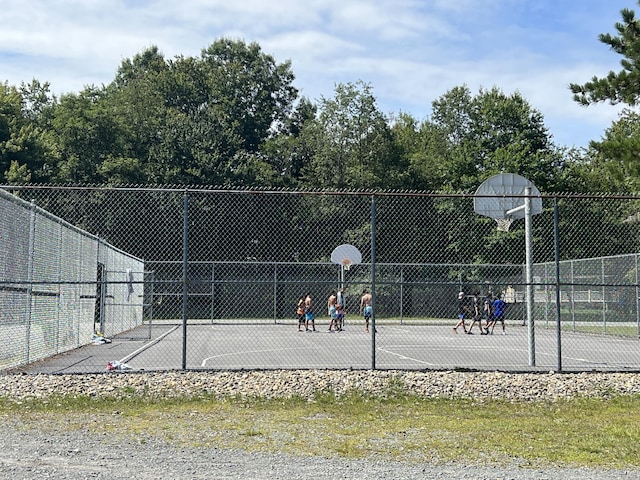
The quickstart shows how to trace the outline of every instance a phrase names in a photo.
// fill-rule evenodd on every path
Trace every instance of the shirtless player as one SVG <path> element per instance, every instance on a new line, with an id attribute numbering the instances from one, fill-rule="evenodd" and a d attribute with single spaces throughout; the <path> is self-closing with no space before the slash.
<path id="1" fill-rule="evenodd" d="M 360 305 L 360 313 L 364 316 L 365 322 L 365 332 L 369 332 L 369 326 L 370 320 L 372 313 L 372 297 L 370 293 L 364 288 L 362 295 Z"/>

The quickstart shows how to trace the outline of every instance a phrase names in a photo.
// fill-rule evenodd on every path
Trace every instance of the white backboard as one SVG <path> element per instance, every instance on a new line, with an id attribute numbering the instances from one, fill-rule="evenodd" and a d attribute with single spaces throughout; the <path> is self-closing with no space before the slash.
<path id="1" fill-rule="evenodd" d="M 524 218 L 525 214 L 523 207 L 509 214 L 507 212 L 524 205 L 525 187 L 531 187 L 531 212 L 533 216 L 542 212 L 542 200 L 540 192 L 531 181 L 517 174 L 504 173 L 490 177 L 481 184 L 475 193 L 474 200 L 474 210 L 477 214 L 496 219 L 502 219 L 509 218 L 513 219 Z"/>
<path id="2" fill-rule="evenodd" d="M 349 244 L 342 244 L 334 249 L 331 255 L 331 262 L 342 265 L 347 266 L 353 265 L 361 263 L 362 259 L 361 252 L 354 246 Z"/>

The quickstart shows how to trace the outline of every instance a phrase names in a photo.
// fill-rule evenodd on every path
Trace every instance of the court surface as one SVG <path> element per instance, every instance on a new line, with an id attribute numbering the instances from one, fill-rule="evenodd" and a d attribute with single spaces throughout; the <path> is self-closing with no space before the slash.
<path id="1" fill-rule="evenodd" d="M 89 373 L 106 371 L 108 362 L 118 361 L 134 371 L 148 371 L 190 369 L 233 370 L 244 369 L 401 369 L 406 370 L 441 369 L 457 369 L 515 371 L 557 371 L 560 360 L 562 371 L 640 371 L 640 339 L 562 332 L 562 356 L 558 359 L 556 331 L 552 329 L 535 328 L 535 354 L 531 365 L 528 330 L 526 326 L 507 324 L 506 335 L 501 335 L 497 327 L 493 335 L 476 335 L 455 334 L 450 325 L 416 325 L 378 324 L 373 353 L 371 333 L 365 333 L 362 325 L 347 324 L 344 331 L 329 333 L 325 324 L 318 325 L 315 332 L 297 332 L 297 324 L 230 324 L 195 324 L 186 326 L 186 342 L 183 336 L 184 328 L 181 324 L 152 326 L 150 339 L 133 340 L 136 332 L 127 332 L 126 338 L 113 338 L 111 344 L 89 345 L 19 369 L 29 373 Z M 148 325 L 140 330 L 149 331 Z"/>

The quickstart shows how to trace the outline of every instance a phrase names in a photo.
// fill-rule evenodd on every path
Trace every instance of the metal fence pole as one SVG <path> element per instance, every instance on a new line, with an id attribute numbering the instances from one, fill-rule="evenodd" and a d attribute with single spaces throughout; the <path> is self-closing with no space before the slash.
<path id="1" fill-rule="evenodd" d="M 400 324 L 403 325 L 403 312 L 404 290 L 404 269 L 402 265 L 400 267 L 400 306 L 399 310 L 400 316 Z"/>
<path id="2" fill-rule="evenodd" d="M 274 262 L 273 265 L 274 269 L 273 274 L 273 316 L 274 324 L 277 324 L 277 304 L 278 300 L 277 293 L 277 286 L 278 282 L 277 273 L 277 262 Z"/>
<path id="3" fill-rule="evenodd" d="M 182 318 L 183 334 L 182 357 L 182 369 L 185 370 L 187 366 L 186 360 L 187 354 L 187 330 L 188 308 L 188 227 L 189 217 L 188 210 L 189 200 L 188 193 L 186 190 L 183 196 L 183 245 L 182 252 L 183 260 L 182 283 Z"/>
<path id="4" fill-rule="evenodd" d="M 535 334 L 533 312 L 534 303 L 533 284 L 533 278 L 532 243 L 532 226 L 531 187 L 525 187 L 525 235 L 526 239 L 525 243 L 526 257 L 526 296 L 528 332 L 529 348 L 529 365 L 534 367 L 536 363 L 535 356 Z"/>
<path id="5" fill-rule="evenodd" d="M 527 325 L 526 310 L 526 278 L 527 272 L 526 265 L 522 265 L 522 278 L 523 292 L 521 313 L 522 319 L 522 326 L 523 326 Z"/>
<path id="6" fill-rule="evenodd" d="M 155 272 L 153 271 L 149 272 L 150 277 L 149 288 L 149 294 L 150 298 L 148 314 L 150 319 L 148 321 L 149 325 L 148 338 L 151 339 L 152 337 L 153 310 L 154 306 L 154 294 Z M 144 289 L 143 291 L 143 304 L 144 302 Z"/>
<path id="7" fill-rule="evenodd" d="M 571 284 L 571 293 L 570 304 L 571 308 L 572 326 L 572 331 L 575 332 L 576 330 L 576 323 L 575 300 L 575 282 L 574 261 L 570 259 L 570 267 L 571 276 L 570 280 Z"/>
<path id="8" fill-rule="evenodd" d="M 640 283 L 638 268 L 638 253 L 635 256 L 635 283 L 636 311 L 636 317 L 637 333 L 640 338 L 640 300 L 639 281 Z"/>
<path id="9" fill-rule="evenodd" d="M 561 313 L 560 270 L 559 228 L 559 217 L 557 197 L 554 197 L 554 245 L 555 267 L 555 282 L 556 286 L 555 290 L 556 302 L 556 330 L 557 352 L 557 368 L 558 372 L 562 372 L 562 358 L 561 335 Z"/>
<path id="10" fill-rule="evenodd" d="M 543 266 L 544 270 L 544 308 L 545 324 L 545 328 L 548 328 L 549 324 L 549 319 L 550 313 L 549 309 L 550 297 L 549 287 L 550 283 L 550 275 L 547 270 L 551 268 L 551 265 L 545 263 Z"/>
<path id="11" fill-rule="evenodd" d="M 606 313 L 606 289 L 605 282 L 606 284 L 605 264 L 604 257 L 601 261 L 601 272 L 602 294 L 602 312 L 603 328 L 603 332 L 605 335 L 607 330 Z"/>
<path id="12" fill-rule="evenodd" d="M 58 280 L 56 301 L 57 305 L 56 309 L 55 318 L 54 337 L 55 335 L 53 351 L 56 353 L 60 353 L 60 314 L 62 305 L 61 296 L 61 289 L 63 288 L 60 281 L 67 280 L 65 277 L 63 280 L 62 267 L 62 255 L 60 255 L 58 259 L 57 270 L 57 280 Z M 58 233 L 59 237 L 58 242 L 58 251 L 62 252 L 64 251 L 63 244 L 63 227 L 62 223 L 58 223 Z M 80 322 L 79 320 L 80 316 L 78 316 L 76 333 L 77 331 L 77 341 L 79 345 L 80 329 Z M 80 256 L 80 264 L 82 260 L 82 256 Z"/>
<path id="13" fill-rule="evenodd" d="M 375 304 L 376 292 L 375 259 L 375 242 L 376 220 L 376 207 L 375 196 L 372 195 L 371 200 L 371 280 L 372 312 L 370 321 L 371 325 L 371 366 L 372 370 L 376 370 L 376 326 L 375 322 L 376 308 Z"/>
<path id="14" fill-rule="evenodd" d="M 29 213 L 29 227 L 28 250 L 27 272 L 26 309 L 26 316 L 25 320 L 26 328 L 26 363 L 30 363 L 30 353 L 32 310 L 33 275 L 34 265 L 35 243 L 35 231 L 36 207 L 35 202 L 33 199 L 30 204 Z"/>
<path id="15" fill-rule="evenodd" d="M 215 313 L 215 262 L 211 262 L 211 287 L 210 291 L 211 295 L 210 314 L 210 318 L 211 324 L 213 324 Z"/>

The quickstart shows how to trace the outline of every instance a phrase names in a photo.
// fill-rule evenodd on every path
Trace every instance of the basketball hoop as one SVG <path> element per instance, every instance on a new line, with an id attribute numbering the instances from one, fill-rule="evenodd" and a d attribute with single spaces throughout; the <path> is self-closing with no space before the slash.
<path id="1" fill-rule="evenodd" d="M 335 248 L 331 254 L 331 261 L 334 263 L 342 266 L 344 270 L 349 270 L 350 266 L 359 264 L 362 260 L 362 256 L 359 250 L 355 246 L 347 244 L 343 244 Z"/>
<path id="2" fill-rule="evenodd" d="M 512 224 L 513 220 L 512 218 L 496 218 L 497 226 L 497 230 L 500 231 L 504 232 L 508 232 L 511 224 Z"/>

